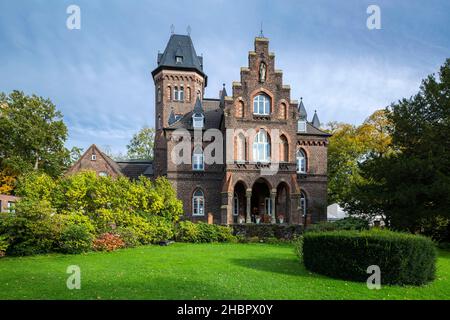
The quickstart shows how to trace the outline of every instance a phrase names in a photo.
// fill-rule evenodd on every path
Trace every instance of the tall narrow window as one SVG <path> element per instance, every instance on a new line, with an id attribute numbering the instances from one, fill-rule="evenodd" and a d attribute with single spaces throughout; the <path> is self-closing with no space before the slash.
<path id="1" fill-rule="evenodd" d="M 279 161 L 284 162 L 288 162 L 288 156 L 289 152 L 288 147 L 288 143 L 287 139 L 283 134 L 280 138 L 280 146 L 279 144 L 280 150 L 279 157 Z"/>
<path id="2" fill-rule="evenodd" d="M 307 212 L 307 201 L 305 193 L 302 191 L 301 190 L 300 201 L 300 211 L 303 216 L 305 216 Z"/>
<path id="3" fill-rule="evenodd" d="M 256 135 L 253 144 L 253 160 L 259 162 L 269 162 L 270 160 L 270 144 L 268 136 L 265 130 L 261 129 Z"/>
<path id="4" fill-rule="evenodd" d="M 237 194 L 235 192 L 233 200 L 233 215 L 236 216 L 239 214 L 239 199 Z"/>
<path id="5" fill-rule="evenodd" d="M 189 86 L 186 91 L 186 99 L 189 103 L 191 100 L 191 89 Z"/>
<path id="6" fill-rule="evenodd" d="M 161 91 L 160 87 L 158 87 L 157 92 L 157 102 L 161 102 Z"/>
<path id="7" fill-rule="evenodd" d="M 174 101 L 178 101 L 179 99 L 179 93 L 178 88 L 176 85 L 174 88 Z"/>
<path id="8" fill-rule="evenodd" d="M 297 132 L 306 132 L 306 121 L 304 120 L 298 120 L 298 125 Z"/>
<path id="9" fill-rule="evenodd" d="M 193 210 L 193 216 L 204 216 L 204 195 L 202 190 L 200 189 L 198 189 L 194 192 L 192 200 Z"/>
<path id="10" fill-rule="evenodd" d="M 297 172 L 300 173 L 306 173 L 306 157 L 305 152 L 301 149 L 300 148 L 297 152 L 296 156 L 297 168 Z"/>
<path id="11" fill-rule="evenodd" d="M 253 100 L 253 110 L 254 114 L 259 115 L 269 115 L 270 111 L 270 99 L 267 95 L 263 94 L 262 94 L 255 96 Z"/>
<path id="12" fill-rule="evenodd" d="M 202 147 L 198 146 L 194 149 L 193 156 L 193 170 L 198 171 L 204 170 L 204 159 Z"/>
<path id="13" fill-rule="evenodd" d="M 180 101 L 184 101 L 184 88 L 185 87 L 181 86 L 179 92 L 179 99 Z"/>
<path id="14" fill-rule="evenodd" d="M 167 89 L 167 100 L 170 101 L 172 100 L 172 95 L 171 86 L 168 86 Z"/>
<path id="15" fill-rule="evenodd" d="M 13 213 L 15 213 L 15 207 L 14 209 L 15 203 L 11 201 L 8 201 L 7 206 L 7 208 L 8 212 Z"/>

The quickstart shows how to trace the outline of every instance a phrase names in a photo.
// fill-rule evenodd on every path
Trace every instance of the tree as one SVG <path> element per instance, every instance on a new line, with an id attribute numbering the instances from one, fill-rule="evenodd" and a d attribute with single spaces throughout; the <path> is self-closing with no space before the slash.
<path id="1" fill-rule="evenodd" d="M 153 159 L 153 155 L 154 139 L 155 132 L 153 128 L 143 127 L 138 133 L 134 134 L 130 142 L 127 146 L 127 154 L 128 158 L 133 159 L 149 160 Z"/>
<path id="2" fill-rule="evenodd" d="M 388 224 L 395 229 L 408 230 L 412 232 L 420 232 L 424 230 L 423 226 L 433 221 L 450 220 L 450 67 L 450 58 L 440 69 L 438 81 L 434 74 L 429 76 L 423 81 L 419 91 L 416 95 L 408 99 L 403 99 L 387 108 L 388 118 L 392 125 L 389 130 L 392 139 L 391 152 L 383 153 L 379 156 L 364 162 L 360 167 L 364 180 L 354 188 L 353 198 L 348 204 L 348 208 L 352 214 L 364 214 L 371 216 L 378 214 L 383 214 Z"/>
<path id="3" fill-rule="evenodd" d="M 353 186 L 358 183 L 362 182 L 364 178 L 361 176 L 359 164 L 371 158 L 380 156 L 387 153 L 391 152 L 391 139 L 389 133 L 390 122 L 387 118 L 387 114 L 385 110 L 377 110 L 370 116 L 359 126 L 343 123 L 332 122 L 328 124 L 330 129 L 328 130 L 332 135 L 329 140 L 328 157 L 328 198 L 331 204 L 337 202 L 344 205 L 351 196 Z"/>
<path id="4" fill-rule="evenodd" d="M 14 172 L 21 173 L 33 170 L 41 170 L 52 176 L 58 176 L 66 169 L 70 159 L 68 150 L 64 147 L 64 143 L 67 137 L 67 129 L 62 119 L 62 115 L 51 101 L 35 95 L 29 96 L 19 91 L 14 91 L 7 95 L 0 92 L 0 169 L 9 168 Z"/>

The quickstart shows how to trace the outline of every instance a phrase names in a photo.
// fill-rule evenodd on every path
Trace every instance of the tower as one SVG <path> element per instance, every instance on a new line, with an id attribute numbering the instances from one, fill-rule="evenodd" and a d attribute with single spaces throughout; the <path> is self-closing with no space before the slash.
<path id="1" fill-rule="evenodd" d="M 155 88 L 155 152 L 160 155 L 155 161 L 154 166 L 156 175 L 167 175 L 167 142 L 164 136 L 164 129 L 168 128 L 186 114 L 193 110 L 198 97 L 202 101 L 207 81 L 207 77 L 203 70 L 203 58 L 197 55 L 190 36 L 184 35 L 172 34 L 163 53 L 158 53 L 157 60 L 157 66 L 152 72 Z"/>

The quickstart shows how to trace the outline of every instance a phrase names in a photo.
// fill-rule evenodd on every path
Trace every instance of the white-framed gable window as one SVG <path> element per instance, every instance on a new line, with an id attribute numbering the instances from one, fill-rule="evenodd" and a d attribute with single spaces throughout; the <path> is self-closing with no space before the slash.
<path id="1" fill-rule="evenodd" d="M 193 216 L 204 216 L 204 195 L 202 190 L 200 189 L 198 189 L 194 192 L 192 200 L 193 212 L 192 211 Z"/>
<path id="2" fill-rule="evenodd" d="M 192 160 L 192 166 L 193 170 L 198 171 L 204 170 L 204 158 L 203 151 L 201 147 L 196 147 L 194 150 Z"/>
<path id="3" fill-rule="evenodd" d="M 100 177 L 107 177 L 108 175 L 109 174 L 105 171 L 100 171 L 99 174 Z"/>
<path id="4" fill-rule="evenodd" d="M 196 128 L 203 128 L 204 126 L 204 116 L 201 114 L 194 114 L 193 117 L 193 127 Z"/>
<path id="5" fill-rule="evenodd" d="M 306 132 L 306 121 L 304 120 L 298 120 L 298 123 L 297 132 Z"/>
<path id="6" fill-rule="evenodd" d="M 297 168 L 297 173 L 306 173 L 306 157 L 305 152 L 301 149 L 300 148 L 297 152 L 296 156 Z"/>
<path id="7" fill-rule="evenodd" d="M 265 130 L 261 129 L 256 135 L 253 144 L 253 160 L 257 162 L 269 162 L 270 160 L 270 144 L 268 136 Z"/>
<path id="8" fill-rule="evenodd" d="M 93 161 L 97 161 L 95 160 L 97 159 L 96 154 L 92 154 L 91 156 L 91 160 Z"/>
<path id="9" fill-rule="evenodd" d="M 256 96 L 255 96 L 253 100 L 253 113 L 256 115 L 269 115 L 270 111 L 270 98 L 265 94 L 261 94 Z"/>

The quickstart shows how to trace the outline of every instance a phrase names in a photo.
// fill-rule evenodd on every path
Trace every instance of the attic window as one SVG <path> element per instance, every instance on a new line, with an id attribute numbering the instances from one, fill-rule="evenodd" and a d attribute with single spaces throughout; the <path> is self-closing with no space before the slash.
<path id="1" fill-rule="evenodd" d="M 302 120 L 298 120 L 298 125 L 297 132 L 306 132 L 306 121 Z"/>
<path id="2" fill-rule="evenodd" d="M 181 56 L 176 56 L 176 63 L 179 64 L 177 63 L 182 63 L 183 61 L 183 57 Z"/>
<path id="3" fill-rule="evenodd" d="M 96 155 L 94 154 L 91 155 L 91 160 L 94 161 L 96 160 Z"/>
<path id="4" fill-rule="evenodd" d="M 204 124 L 204 116 L 200 114 L 194 114 L 193 119 L 193 127 L 196 128 L 203 128 Z"/>

